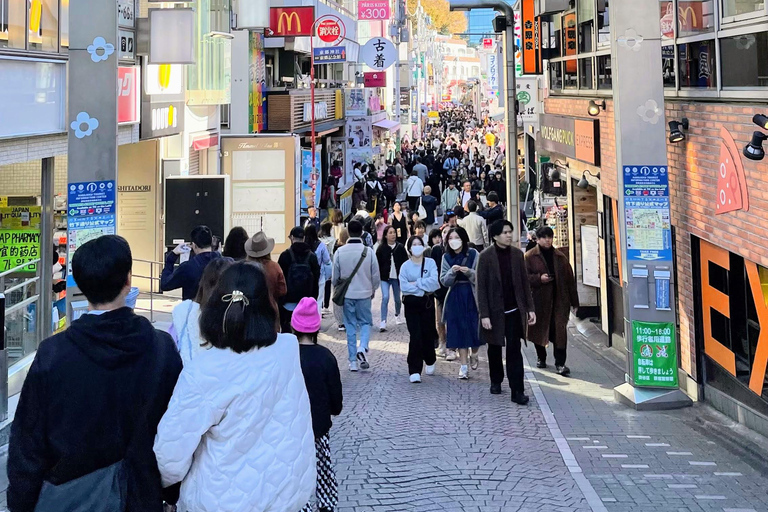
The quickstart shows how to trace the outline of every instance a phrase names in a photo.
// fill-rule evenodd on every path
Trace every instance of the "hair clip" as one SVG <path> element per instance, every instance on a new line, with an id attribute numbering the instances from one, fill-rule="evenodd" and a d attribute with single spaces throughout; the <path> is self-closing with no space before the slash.
<path id="1" fill-rule="evenodd" d="M 244 294 L 244 293 L 238 290 L 234 290 L 232 293 L 224 295 L 221 300 L 229 303 L 227 307 L 223 316 L 222 323 L 222 330 L 225 335 L 226 333 L 226 318 L 229 310 L 233 303 L 239 302 L 243 302 L 243 309 L 249 305 L 249 300 Z"/>

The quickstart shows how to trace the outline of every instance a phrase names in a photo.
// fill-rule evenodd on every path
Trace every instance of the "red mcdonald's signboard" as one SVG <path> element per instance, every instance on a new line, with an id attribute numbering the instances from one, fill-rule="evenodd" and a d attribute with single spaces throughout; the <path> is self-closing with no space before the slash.
<path id="1" fill-rule="evenodd" d="M 279 37 L 310 36 L 313 24 L 315 20 L 313 5 L 306 7 L 274 7 L 270 8 L 270 27 L 265 32 L 265 37 Z"/>

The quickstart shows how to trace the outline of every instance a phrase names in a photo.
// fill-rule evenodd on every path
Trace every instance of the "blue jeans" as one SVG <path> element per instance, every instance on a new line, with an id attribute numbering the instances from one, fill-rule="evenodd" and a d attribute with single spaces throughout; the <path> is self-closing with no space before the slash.
<path id="1" fill-rule="evenodd" d="M 381 303 L 381 318 L 382 322 L 387 320 L 388 312 L 388 307 L 390 295 L 390 286 L 392 289 L 394 294 L 395 312 L 396 316 L 399 316 L 401 311 L 401 293 L 399 279 L 389 279 L 385 281 L 381 281 L 382 302 Z"/>
<path id="2" fill-rule="evenodd" d="M 346 332 L 348 347 L 348 357 L 350 362 L 355 362 L 358 350 L 356 337 L 358 329 L 360 333 L 360 345 L 359 350 L 367 352 L 369 344 L 372 321 L 371 305 L 372 299 L 352 299 L 346 298 L 343 307 L 344 324 L 346 328 Z"/>

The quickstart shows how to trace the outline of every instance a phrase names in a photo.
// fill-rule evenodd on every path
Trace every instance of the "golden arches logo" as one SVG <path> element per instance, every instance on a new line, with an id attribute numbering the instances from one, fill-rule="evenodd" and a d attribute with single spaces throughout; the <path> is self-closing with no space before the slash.
<path id="1" fill-rule="evenodd" d="M 678 14 L 680 21 L 680 26 L 686 26 L 692 28 L 698 28 L 699 26 L 698 19 L 694 10 L 691 6 L 684 7 L 680 6 L 678 10 Z"/>
<path id="2" fill-rule="evenodd" d="M 292 31 L 293 21 L 297 22 L 296 23 L 296 32 L 301 32 L 301 22 L 298 14 L 294 11 L 289 13 L 283 11 L 280 15 L 278 23 L 278 33 L 283 35 L 283 23 L 285 22 L 287 28 L 287 32 Z"/>

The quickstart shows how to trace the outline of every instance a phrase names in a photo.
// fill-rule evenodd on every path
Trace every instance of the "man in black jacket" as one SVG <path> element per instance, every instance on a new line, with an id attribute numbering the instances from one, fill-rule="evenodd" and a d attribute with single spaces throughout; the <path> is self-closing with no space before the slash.
<path id="1" fill-rule="evenodd" d="M 206 267 L 213 259 L 223 257 L 217 251 L 213 250 L 213 236 L 211 230 L 206 226 L 197 226 L 191 233 L 191 250 L 193 254 L 188 261 L 182 263 L 177 267 L 175 267 L 178 256 L 185 252 L 189 252 L 190 248 L 183 243 L 179 245 L 171 251 L 167 252 L 165 258 L 165 266 L 161 275 L 160 289 L 164 291 L 169 291 L 182 288 L 182 300 L 192 300 L 196 296 L 199 282 Z"/>
<path id="2" fill-rule="evenodd" d="M 292 243 L 290 247 L 280 254 L 278 261 L 286 280 L 287 293 L 281 300 L 279 310 L 282 333 L 291 333 L 291 319 L 293 311 L 301 299 L 305 297 L 318 298 L 319 292 L 320 266 L 314 251 L 305 241 L 304 230 L 298 225 L 292 229 L 289 236 Z"/>
<path id="3" fill-rule="evenodd" d="M 42 342 L 25 380 L 10 434 L 7 501 L 10 512 L 33 512 L 45 481 L 59 485 L 122 461 L 126 470 L 127 512 L 146 511 L 161 512 L 164 501 L 175 502 L 178 497 L 178 486 L 163 490 L 153 447 L 157 426 L 166 409 L 183 364 L 170 335 L 155 330 L 147 319 L 136 315 L 124 304 L 131 287 L 132 256 L 128 243 L 121 237 L 110 235 L 90 241 L 78 249 L 72 261 L 73 277 L 88 301 L 88 311 L 65 331 Z"/>

